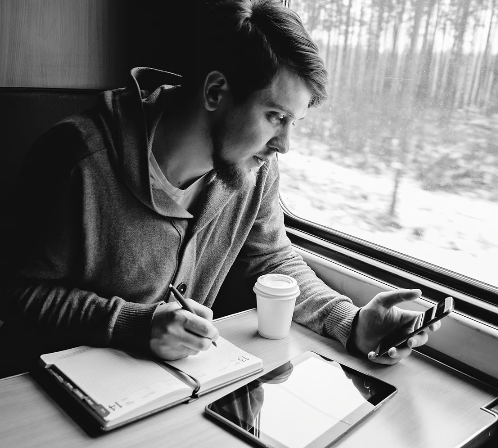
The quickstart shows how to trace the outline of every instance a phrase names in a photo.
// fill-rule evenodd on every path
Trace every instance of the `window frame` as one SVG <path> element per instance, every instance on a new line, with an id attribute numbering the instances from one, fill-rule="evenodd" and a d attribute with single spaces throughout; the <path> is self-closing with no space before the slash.
<path id="1" fill-rule="evenodd" d="M 495 361 L 498 356 L 498 328 L 481 322 L 457 310 L 445 319 L 441 331 L 431 334 L 426 344 L 414 350 L 483 382 L 498 388 L 498 366 Z M 366 305 L 376 294 L 395 289 L 393 285 L 370 276 L 352 268 L 343 265 L 309 249 L 293 244 L 294 249 L 325 283 L 340 293 L 352 298 L 354 304 L 361 307 Z M 398 305 L 403 308 L 414 311 L 423 312 L 433 305 L 433 301 L 424 294 L 421 298 Z M 319 240 L 318 244 L 325 247 L 332 247 L 331 243 L 325 243 L 316 237 L 305 235 L 294 229 L 289 229 L 289 233 L 298 234 L 309 240 Z"/>
<path id="2" fill-rule="evenodd" d="M 280 197 L 280 202 L 284 215 L 284 222 L 288 236 L 292 243 L 323 256 L 340 264 L 400 288 L 420 288 L 423 292 L 424 296 L 436 302 L 442 300 L 450 294 L 454 297 L 457 310 L 479 321 L 498 328 L 498 288 L 432 264 L 367 241 L 307 220 L 292 213 Z M 328 243 L 326 247 L 315 240 L 307 239 L 305 235 L 310 235 L 323 242 Z"/>

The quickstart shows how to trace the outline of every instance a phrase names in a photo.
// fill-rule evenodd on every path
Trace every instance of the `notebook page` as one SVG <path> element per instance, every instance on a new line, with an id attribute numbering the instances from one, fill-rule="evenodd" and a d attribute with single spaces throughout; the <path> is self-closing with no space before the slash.
<path id="1" fill-rule="evenodd" d="M 208 350 L 189 357 L 174 361 L 168 361 L 167 364 L 171 365 L 197 379 L 201 384 L 201 391 L 243 376 L 249 373 L 255 372 L 262 368 L 262 360 L 234 345 L 224 338 L 220 337 L 216 342 L 218 347 L 211 346 Z"/>
<path id="2" fill-rule="evenodd" d="M 88 396 L 96 402 L 104 406 L 111 413 L 105 420 L 111 420 L 158 398 L 181 391 L 187 396 L 192 391 L 189 387 L 151 360 L 134 357 L 122 351 L 108 348 L 89 348 L 91 349 L 75 351 L 74 356 L 67 356 L 55 362 L 56 367 L 63 373 Z"/>
<path id="3" fill-rule="evenodd" d="M 55 364 L 56 362 L 65 358 L 73 356 L 79 353 L 94 349 L 94 347 L 88 346 L 79 346 L 77 347 L 60 351 L 41 355 L 40 357 L 44 362 L 47 365 Z"/>

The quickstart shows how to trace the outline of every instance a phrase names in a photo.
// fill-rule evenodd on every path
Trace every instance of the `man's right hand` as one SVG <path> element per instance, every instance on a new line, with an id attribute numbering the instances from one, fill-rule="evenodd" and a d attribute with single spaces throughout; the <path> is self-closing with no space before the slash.
<path id="1" fill-rule="evenodd" d="M 152 352 L 161 359 L 170 360 L 174 360 L 197 354 L 201 351 L 208 350 L 212 345 L 212 341 L 218 340 L 219 335 L 218 331 L 212 323 L 213 312 L 210 309 L 190 299 L 187 299 L 192 308 L 196 314 L 193 314 L 181 308 L 178 304 L 173 302 L 160 305 L 156 308 L 153 318 L 150 345 Z"/>

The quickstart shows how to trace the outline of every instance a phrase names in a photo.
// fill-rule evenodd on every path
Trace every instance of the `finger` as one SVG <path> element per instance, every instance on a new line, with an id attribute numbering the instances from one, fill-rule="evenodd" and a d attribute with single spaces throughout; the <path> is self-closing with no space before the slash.
<path id="1" fill-rule="evenodd" d="M 407 342 L 408 347 L 412 348 L 421 346 L 425 344 L 428 340 L 428 335 L 425 331 L 421 331 L 421 332 L 414 336 L 410 338 Z"/>
<path id="2" fill-rule="evenodd" d="M 194 334 L 212 340 L 216 340 L 219 336 L 217 328 L 208 320 L 200 316 L 191 313 L 187 313 L 186 320 L 184 326 L 185 329 Z"/>
<path id="3" fill-rule="evenodd" d="M 413 300 L 421 297 L 422 293 L 420 289 L 400 289 L 398 290 L 385 292 L 377 294 L 374 299 L 386 308 L 391 308 L 396 305 L 405 301 Z"/>
<path id="4" fill-rule="evenodd" d="M 368 355 L 368 359 L 373 362 L 379 364 L 388 365 L 392 365 L 397 363 L 402 359 L 398 357 L 393 358 L 388 355 L 388 354 L 378 357 L 375 356 L 375 352 L 371 351 Z"/>
<path id="5" fill-rule="evenodd" d="M 187 347 L 184 347 L 184 352 L 186 355 L 187 356 L 194 356 L 199 354 L 200 352 L 201 351 L 197 350 Z"/>
<path id="6" fill-rule="evenodd" d="M 398 347 L 394 347 L 388 351 L 388 356 L 395 360 L 406 358 L 411 355 L 412 351 L 412 349 L 408 346 L 406 345 Z"/>
<path id="7" fill-rule="evenodd" d="M 198 352 L 203 351 L 207 351 L 212 345 L 212 340 L 209 338 L 203 337 L 193 333 L 185 329 L 179 336 L 179 340 L 180 344 L 190 349 L 194 350 Z"/>
<path id="8" fill-rule="evenodd" d="M 412 349 L 406 346 L 391 347 L 388 352 L 384 355 L 379 357 L 375 357 L 375 352 L 370 352 L 368 355 L 368 359 L 378 364 L 391 365 L 398 363 L 401 359 L 406 358 L 411 355 Z"/>
<path id="9" fill-rule="evenodd" d="M 400 321 L 400 325 L 399 329 L 406 331 L 406 334 L 411 333 L 415 328 L 419 320 L 423 315 L 419 312 L 408 310 L 400 310 L 401 314 Z"/>
<path id="10" fill-rule="evenodd" d="M 191 299 L 187 299 L 188 302 L 191 307 L 198 316 L 202 317 L 207 320 L 212 321 L 213 317 L 213 313 L 211 309 Z"/>
<path id="11" fill-rule="evenodd" d="M 199 351 L 185 346 L 178 341 L 175 343 L 169 338 L 160 340 L 154 340 L 151 344 L 152 352 L 157 356 L 162 359 L 169 360 L 175 360 L 187 357 L 188 356 L 197 355 Z"/>
<path id="12" fill-rule="evenodd" d="M 441 326 L 441 321 L 438 321 L 434 323 L 429 326 L 429 329 L 434 332 L 435 331 L 439 330 L 439 329 Z"/>
<path id="13" fill-rule="evenodd" d="M 422 332 L 414 336 L 406 341 L 406 343 L 401 344 L 395 347 L 391 347 L 386 354 L 380 357 L 375 357 L 374 352 L 369 353 L 368 357 L 370 360 L 384 364 L 392 364 L 392 360 L 398 361 L 409 356 L 412 352 L 412 348 L 423 345 L 427 342 L 428 336 L 426 332 L 422 330 Z"/>
<path id="14" fill-rule="evenodd" d="M 176 356 L 183 358 L 189 356 L 193 356 L 197 355 L 201 351 L 193 349 L 192 348 L 182 345 L 175 350 Z M 178 359 L 180 358 L 175 358 Z"/>

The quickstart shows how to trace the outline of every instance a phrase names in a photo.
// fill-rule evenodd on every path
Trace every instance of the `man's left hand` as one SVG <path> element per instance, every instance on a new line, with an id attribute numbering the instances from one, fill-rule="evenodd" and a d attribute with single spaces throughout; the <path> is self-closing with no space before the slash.
<path id="1" fill-rule="evenodd" d="M 427 342 L 428 336 L 426 332 L 422 331 L 409 339 L 406 343 L 401 346 L 390 348 L 387 354 L 376 358 L 374 352 L 381 339 L 400 327 L 407 326 L 407 335 L 410 331 L 409 323 L 419 316 L 420 312 L 404 310 L 394 306 L 408 300 L 414 300 L 420 297 L 422 293 L 417 289 L 410 290 L 402 289 L 378 294 L 364 307 L 360 310 L 358 320 L 351 336 L 355 348 L 368 356 L 371 361 L 383 364 L 394 364 L 410 355 L 413 347 L 421 346 Z M 440 328 L 441 322 L 436 322 L 429 327 L 430 330 L 435 331 Z"/>

